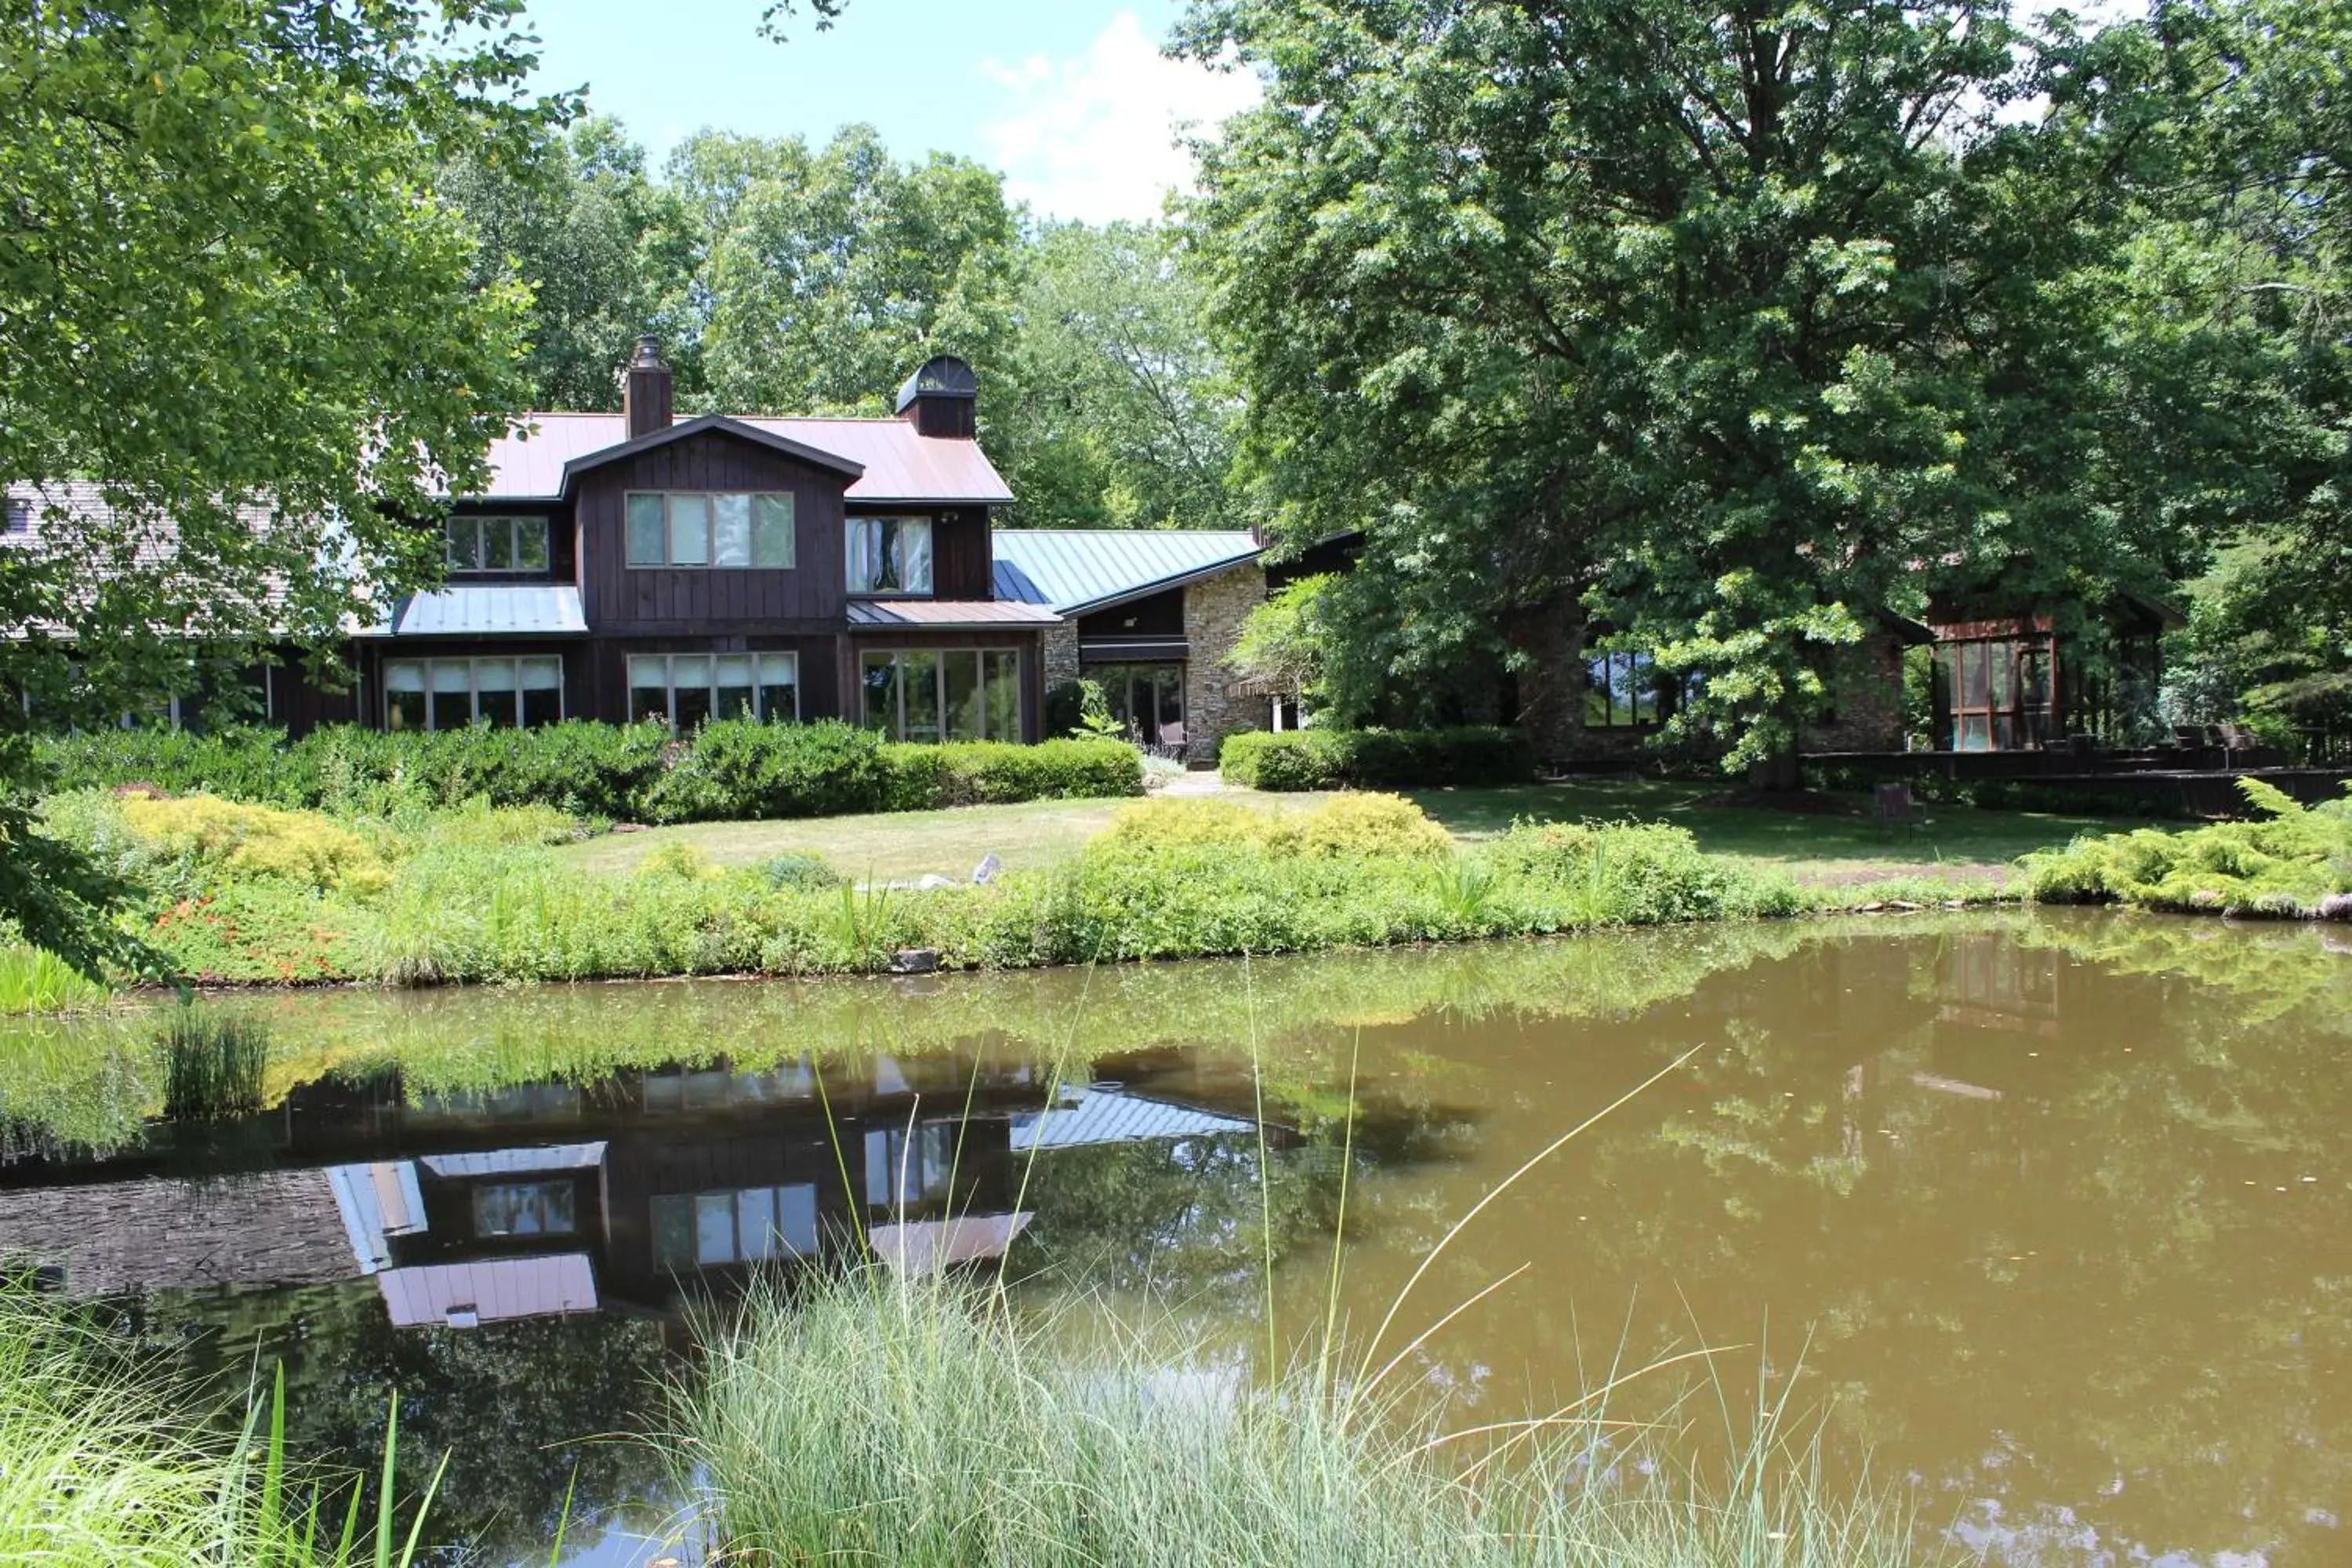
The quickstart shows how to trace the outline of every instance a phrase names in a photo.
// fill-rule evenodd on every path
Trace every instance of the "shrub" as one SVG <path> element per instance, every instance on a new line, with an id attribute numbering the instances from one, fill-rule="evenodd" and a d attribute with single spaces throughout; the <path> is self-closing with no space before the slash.
<path id="1" fill-rule="evenodd" d="M 1139 795 L 1143 791 L 1142 763 L 1137 749 L 1121 741 L 1090 738 L 1049 740 L 1033 746 L 990 742 L 953 742 L 939 745 L 890 744 L 882 749 L 890 781 L 886 792 L 886 810 L 911 810 L 988 804 L 1007 804 L 1044 798 L 1093 798 Z"/>
<path id="2" fill-rule="evenodd" d="M 812 890 L 834 888 L 842 885 L 845 879 L 820 856 L 813 852 L 788 852 L 768 858 L 759 868 L 759 873 L 770 888 L 777 889 Z"/>
<path id="3" fill-rule="evenodd" d="M 1485 862 L 1505 875 L 1579 893 L 1595 923 L 1651 924 L 1732 917 L 1780 916 L 1795 913 L 1802 901 L 1793 882 L 1784 877 L 1755 873 L 1704 853 L 1687 829 L 1661 824 L 1561 825 L 1519 822 L 1483 850 Z"/>
<path id="4" fill-rule="evenodd" d="M 1347 794 L 1334 797 L 1313 810 L 1280 821 L 1279 831 L 1294 853 L 1326 858 L 1355 856 L 1423 859 L 1449 856 L 1454 847 L 1450 834 L 1412 802 L 1394 795 Z"/>
<path id="5" fill-rule="evenodd" d="M 891 787 L 877 733 L 834 720 L 801 724 L 768 724 L 749 720 L 707 723 L 679 750 L 675 764 L 646 792 L 645 815 L 651 820 L 667 823 L 739 819 L 774 819 L 860 813 L 885 809 Z"/>
<path id="6" fill-rule="evenodd" d="M 2316 917 L 2331 897 L 2352 892 L 2352 795 L 2307 808 L 2261 780 L 2244 779 L 2240 782 L 2251 807 L 2267 815 L 2259 820 L 2221 823 L 2190 830 L 2170 832 L 2150 829 L 2080 837 L 2063 850 L 2029 855 L 2022 861 L 2031 896 L 2040 903 L 2123 902 L 2161 910 L 2280 917 Z"/>
<path id="7" fill-rule="evenodd" d="M 1207 846 L 1264 846 L 1268 842 L 1275 820 L 1269 814 L 1235 802 L 1203 799 L 1150 799 L 1120 807 L 1094 842 L 1141 852 Z"/>
<path id="8" fill-rule="evenodd" d="M 1227 736 L 1220 750 L 1220 770 L 1228 782 L 1273 792 L 1345 787 L 1410 787 L 1507 784 L 1529 781 L 1535 773 L 1532 747 L 1522 731 L 1502 729 L 1462 728 L 1430 731 L 1254 731 Z"/>
<path id="9" fill-rule="evenodd" d="M 380 857 L 362 837 L 318 815 L 245 805 L 206 795 L 172 799 L 126 798 L 121 811 L 131 831 L 153 843 L 165 855 L 200 871 L 229 879 L 267 877 L 318 889 L 340 889 L 362 897 L 382 890 L 391 879 Z"/>

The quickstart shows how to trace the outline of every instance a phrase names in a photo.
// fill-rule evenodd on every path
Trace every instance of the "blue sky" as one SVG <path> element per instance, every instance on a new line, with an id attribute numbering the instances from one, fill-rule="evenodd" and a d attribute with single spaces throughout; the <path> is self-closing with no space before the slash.
<path id="1" fill-rule="evenodd" d="M 756 36 L 761 0 L 673 0 L 666 6 L 618 0 L 536 0 L 531 21 L 541 40 L 541 88 L 587 87 L 592 108 L 619 119 L 658 161 L 677 141 L 705 126 L 760 134 L 799 132 L 819 140 L 853 120 L 871 121 L 901 157 L 939 150 L 969 155 L 1006 173 L 1009 195 L 1053 216 L 1098 221 L 1154 216 L 1168 186 L 1186 180 L 1190 160 L 1172 145 L 1179 123 L 1212 124 L 1256 96 L 1249 79 L 1160 58 L 1158 49 L 1183 8 L 1179 0 L 855 0 L 830 31 L 815 31 L 803 5 L 781 46 Z"/>

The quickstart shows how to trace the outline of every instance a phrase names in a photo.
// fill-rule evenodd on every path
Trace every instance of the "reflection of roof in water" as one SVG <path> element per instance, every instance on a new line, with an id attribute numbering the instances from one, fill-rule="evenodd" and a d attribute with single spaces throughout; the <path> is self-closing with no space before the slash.
<path id="1" fill-rule="evenodd" d="M 420 1162 L 433 1174 L 446 1178 L 589 1169 L 602 1164 L 607 1145 L 602 1142 L 428 1155 Z"/>
<path id="2" fill-rule="evenodd" d="M 482 1323 L 593 1310 L 600 1305 L 589 1258 L 582 1253 L 546 1257 L 509 1258 L 387 1269 L 376 1279 L 394 1327 L 449 1326 L 468 1327 Z"/>
<path id="3" fill-rule="evenodd" d="M 929 1220 L 873 1226 L 868 1234 L 871 1247 L 881 1263 L 895 1268 L 929 1270 L 1003 1255 L 1034 1217 L 1030 1211 L 1002 1215 L 967 1216 L 948 1220 Z"/>
<path id="4" fill-rule="evenodd" d="M 1026 1113 L 1014 1117 L 1010 1146 L 1014 1152 L 1099 1144 L 1251 1131 L 1254 1124 L 1246 1119 L 1226 1116 L 1120 1090 L 1090 1089 L 1075 1091 L 1065 1104 L 1045 1111 Z"/>
<path id="5" fill-rule="evenodd" d="M 253 1173 L 202 1182 L 154 1178 L 0 1192 L 0 1255 L 12 1262 L 60 1267 L 69 1292 L 77 1297 L 158 1289 L 317 1283 L 352 1277 L 334 1195 L 320 1172 L 297 1170 Z"/>

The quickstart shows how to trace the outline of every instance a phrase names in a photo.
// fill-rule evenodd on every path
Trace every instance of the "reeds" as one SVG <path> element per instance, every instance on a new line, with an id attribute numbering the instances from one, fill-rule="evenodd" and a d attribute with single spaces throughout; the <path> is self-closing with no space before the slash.
<path id="1" fill-rule="evenodd" d="M 708 1493 L 714 1542 L 728 1562 L 782 1563 L 852 1559 L 932 1568 L 1004 1564 L 1347 1564 L 1353 1568 L 1491 1568 L 1536 1563 L 1612 1568 L 1872 1568 L 1916 1561 L 1910 1520 L 1871 1494 L 1832 1489 L 1811 1446 L 1787 1440 L 1771 1409 L 1759 1412 L 1733 1460 L 1710 1479 L 1658 1467 L 1598 1403 L 1549 1418 L 1448 1436 L 1402 1419 L 1373 1384 L 1331 1383 L 1317 1356 L 1262 1381 L 1234 1358 L 1170 1337 L 1165 1322 L 1081 1337 L 1066 1316 L 1024 1321 L 995 1290 L 933 1274 L 872 1270 L 754 1303 L 737 1327 L 711 1329 L 700 1376 L 676 1393 L 678 1481 Z"/>
<path id="2" fill-rule="evenodd" d="M 215 1014 L 191 1005 L 174 1009 L 157 1043 L 164 1058 L 164 1116 L 182 1123 L 235 1120 L 258 1115 L 266 1107 L 265 1079 L 269 1051 L 268 1033 L 256 1020 Z"/>

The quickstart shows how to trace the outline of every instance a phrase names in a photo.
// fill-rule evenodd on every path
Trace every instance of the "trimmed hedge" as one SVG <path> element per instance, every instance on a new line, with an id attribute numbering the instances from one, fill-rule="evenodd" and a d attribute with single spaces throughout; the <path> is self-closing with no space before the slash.
<path id="1" fill-rule="evenodd" d="M 1458 728 L 1423 731 L 1306 730 L 1276 733 L 1251 731 L 1226 736 L 1220 750 L 1220 773 L 1228 783 L 1269 791 L 1297 791 L 1348 787 L 1397 788 L 1454 785 L 1502 785 L 1532 781 L 1536 767 L 1533 749 L 1523 731 L 1496 728 Z"/>
<path id="2" fill-rule="evenodd" d="M 1132 795 L 1143 793 L 1139 753 L 1116 740 L 1056 740 L 1034 747 L 992 742 L 908 745 L 886 742 L 873 731 L 828 720 L 808 724 L 710 722 L 683 740 L 655 724 L 618 726 L 577 721 L 542 728 L 392 733 L 343 726 L 322 727 L 291 742 L 279 729 L 241 726 L 200 735 L 158 728 L 43 738 L 38 747 L 58 790 L 145 784 L 174 794 L 203 792 L 247 803 L 292 808 L 381 810 L 405 801 L 450 805 L 478 797 L 497 805 L 546 805 L 577 816 L 666 823 L 815 816 L 1048 798 Z"/>

